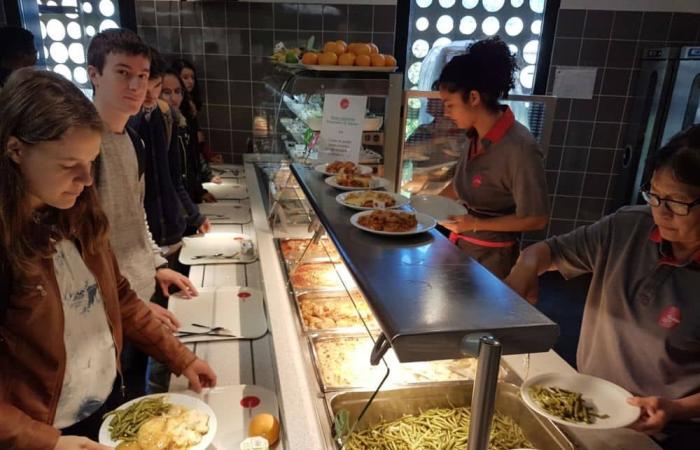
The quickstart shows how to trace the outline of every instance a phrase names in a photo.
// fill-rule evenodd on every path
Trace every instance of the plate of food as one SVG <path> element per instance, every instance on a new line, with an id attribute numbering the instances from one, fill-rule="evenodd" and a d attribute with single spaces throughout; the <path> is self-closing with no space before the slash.
<path id="1" fill-rule="evenodd" d="M 466 208 L 458 202 L 443 196 L 437 195 L 413 195 L 410 200 L 411 207 L 417 211 L 429 215 L 439 221 L 448 221 L 450 216 L 466 215 L 468 213 Z"/>
<path id="2" fill-rule="evenodd" d="M 379 177 L 369 175 L 349 174 L 342 172 L 336 175 L 326 178 L 324 183 L 341 190 L 360 190 L 385 189 L 390 186 L 389 180 Z"/>
<path id="3" fill-rule="evenodd" d="M 358 210 L 389 209 L 398 208 L 405 205 L 410 201 L 407 198 L 399 194 L 380 191 L 366 191 L 354 191 L 342 193 L 336 196 L 336 201 L 342 205 Z"/>
<path id="4" fill-rule="evenodd" d="M 394 236 L 411 235 L 425 232 L 430 230 L 436 226 L 436 220 L 426 214 L 401 211 L 381 210 L 373 210 L 355 213 L 350 219 L 352 225 L 362 230 L 377 234 Z"/>
<path id="5" fill-rule="evenodd" d="M 340 172 L 363 175 L 370 175 L 372 172 L 372 168 L 368 166 L 359 165 L 349 161 L 335 161 L 331 163 L 321 164 L 314 167 L 316 171 L 325 175 L 334 175 Z"/>
<path id="6" fill-rule="evenodd" d="M 217 430 L 217 420 L 214 411 L 206 404 L 197 398 L 182 394 L 169 393 L 149 395 L 135 399 L 106 414 L 99 431 L 99 443 L 120 450 L 145 450 L 155 448 L 174 448 L 192 450 L 205 450 L 213 440 Z"/>
<path id="7" fill-rule="evenodd" d="M 606 429 L 623 428 L 635 422 L 640 417 L 641 408 L 627 404 L 627 399 L 633 395 L 623 388 L 609 381 L 596 377 L 580 374 L 545 373 L 528 379 L 521 385 L 521 395 L 524 401 L 531 409 L 554 422 L 573 427 L 595 429 Z"/>

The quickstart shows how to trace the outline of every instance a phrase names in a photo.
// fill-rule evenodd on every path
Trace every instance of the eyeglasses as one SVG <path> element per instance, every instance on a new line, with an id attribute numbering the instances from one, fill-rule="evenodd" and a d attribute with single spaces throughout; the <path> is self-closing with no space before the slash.
<path id="1" fill-rule="evenodd" d="M 667 209 L 675 215 L 682 216 L 687 216 L 692 208 L 700 204 L 700 197 L 693 202 L 687 203 L 664 198 L 652 193 L 648 190 L 642 190 L 642 195 L 645 201 L 652 207 L 658 207 L 663 203 Z"/>

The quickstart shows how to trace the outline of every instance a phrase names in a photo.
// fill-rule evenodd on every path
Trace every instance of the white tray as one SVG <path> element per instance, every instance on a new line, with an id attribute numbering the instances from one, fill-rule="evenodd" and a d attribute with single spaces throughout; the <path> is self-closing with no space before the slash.
<path id="1" fill-rule="evenodd" d="M 250 207 L 246 205 L 242 205 L 237 203 L 223 202 L 211 203 L 205 203 L 198 205 L 200 213 L 207 217 L 212 224 L 244 224 L 248 223 L 252 220 Z"/>
<path id="2" fill-rule="evenodd" d="M 218 200 L 238 200 L 245 199 L 249 197 L 245 184 L 237 183 L 233 179 L 225 178 L 221 184 L 211 183 L 212 182 L 203 183 L 203 187 Z"/>
<path id="3" fill-rule="evenodd" d="M 350 66 L 328 65 L 315 65 L 299 64 L 307 69 L 319 71 L 346 72 L 393 72 L 397 70 L 397 66 L 391 67 L 369 66 Z"/>
<path id="4" fill-rule="evenodd" d="M 225 329 L 220 332 L 233 335 L 240 339 L 257 339 L 265 335 L 268 329 L 263 304 L 263 294 L 259 291 L 247 287 L 231 286 L 232 287 L 199 288 L 197 297 L 186 299 L 176 295 L 170 297 L 168 309 L 177 317 L 181 324 L 180 332 L 202 333 L 208 331 L 204 328 L 191 325 L 196 324 L 212 328 L 221 327 Z M 179 339 L 184 343 L 233 339 L 229 336 L 206 335 L 208 336 L 184 336 Z"/>
<path id="5" fill-rule="evenodd" d="M 187 265 L 224 264 L 250 263 L 257 260 L 257 251 L 249 236 L 238 233 L 212 232 L 205 235 L 200 235 L 183 238 L 183 245 L 179 257 L 180 262 Z M 252 252 L 247 252 L 241 247 L 253 244 Z M 203 255 L 216 255 L 218 254 L 222 255 L 217 257 L 200 257 Z M 226 258 L 226 256 L 237 254 L 235 253 L 239 253 L 236 258 Z M 244 244 L 249 241 L 252 244 Z"/>
<path id="6" fill-rule="evenodd" d="M 436 195 L 426 195 L 422 194 L 412 196 L 410 200 L 411 207 L 418 212 L 429 215 L 439 221 L 446 221 L 452 216 L 466 215 L 468 212 L 464 206 L 457 202 L 444 196 Z"/>

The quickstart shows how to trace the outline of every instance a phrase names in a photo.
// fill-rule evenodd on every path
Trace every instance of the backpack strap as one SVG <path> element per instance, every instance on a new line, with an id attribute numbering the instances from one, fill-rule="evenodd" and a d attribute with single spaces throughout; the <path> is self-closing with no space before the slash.
<path id="1" fill-rule="evenodd" d="M 135 150 L 137 158 L 138 168 L 138 178 L 140 179 L 145 172 L 146 162 L 146 154 L 145 143 L 141 138 L 137 131 L 127 124 L 125 128 L 131 140 Z"/>

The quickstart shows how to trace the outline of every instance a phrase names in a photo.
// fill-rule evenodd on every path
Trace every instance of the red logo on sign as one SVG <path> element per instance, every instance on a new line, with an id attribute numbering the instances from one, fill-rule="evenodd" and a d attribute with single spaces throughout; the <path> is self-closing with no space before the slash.
<path id="1" fill-rule="evenodd" d="M 474 188 L 479 188 L 483 183 L 483 177 L 481 174 L 477 174 L 472 178 L 472 182 L 471 183 Z"/>
<path id="2" fill-rule="evenodd" d="M 243 398 L 242 398 L 240 402 L 240 405 L 244 408 L 254 408 L 258 406 L 261 402 L 261 401 L 258 397 L 254 396 L 247 396 Z"/>
<path id="3" fill-rule="evenodd" d="M 346 109 L 349 107 L 350 103 L 350 101 L 346 98 L 342 98 L 340 102 L 340 106 L 342 109 Z"/>
<path id="4" fill-rule="evenodd" d="M 667 329 L 671 329 L 675 327 L 680 324 L 681 320 L 681 314 L 680 309 L 674 306 L 672 306 L 664 309 L 660 314 L 658 323 L 662 327 Z"/>
<path id="5" fill-rule="evenodd" d="M 248 292 L 239 292 L 238 295 L 239 298 L 243 300 L 247 299 L 247 298 L 251 297 L 251 294 Z"/>

